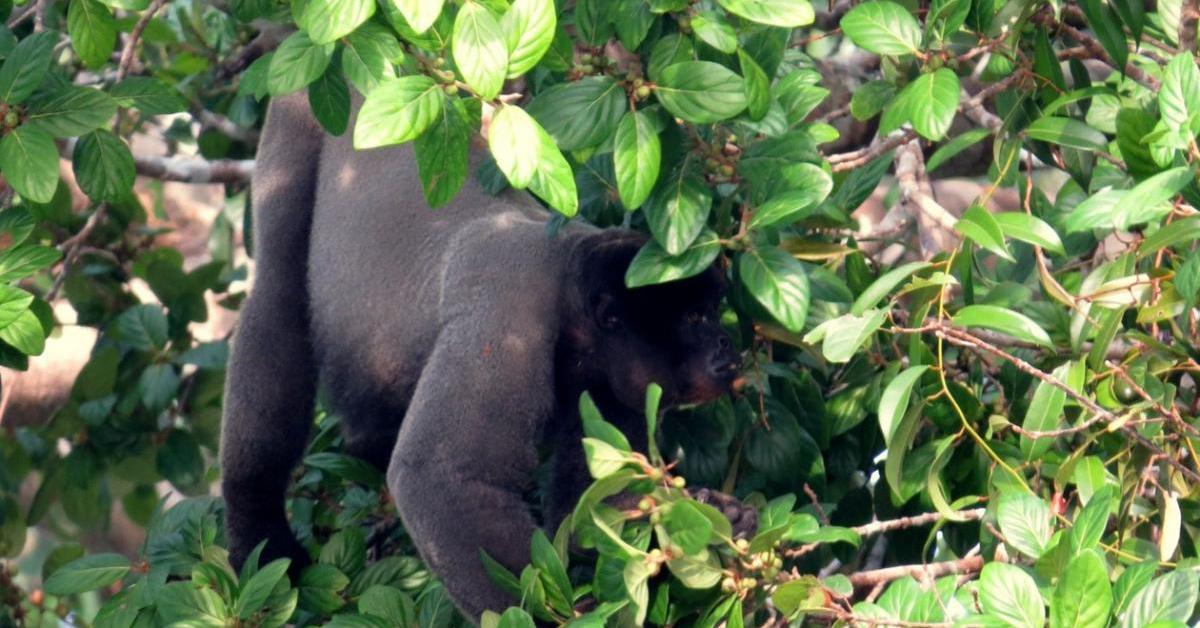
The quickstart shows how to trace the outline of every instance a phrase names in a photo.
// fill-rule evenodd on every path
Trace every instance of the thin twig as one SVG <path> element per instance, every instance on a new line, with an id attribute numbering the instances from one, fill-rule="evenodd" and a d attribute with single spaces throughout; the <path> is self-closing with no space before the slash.
<path id="1" fill-rule="evenodd" d="M 157 12 L 166 4 L 166 0 L 154 0 L 142 15 L 127 38 L 121 53 L 116 76 L 118 82 L 125 78 L 128 74 L 134 58 L 137 44 L 149 23 Z"/>
<path id="2" fill-rule="evenodd" d="M 975 509 L 958 511 L 954 513 L 955 519 L 948 518 L 939 512 L 933 512 L 899 518 L 891 520 L 877 521 L 850 528 L 861 537 L 866 538 L 897 530 L 921 527 L 942 521 L 960 522 L 977 521 L 981 519 L 985 513 L 985 509 L 979 508 Z M 808 554 L 821 543 L 810 543 L 783 551 L 784 557 L 795 558 Z"/>
<path id="3" fill-rule="evenodd" d="M 200 158 L 152 156 L 134 156 L 137 174 L 160 180 L 199 184 L 213 183 L 244 184 L 249 183 L 255 164 L 255 160 L 205 160 Z"/>
<path id="4" fill-rule="evenodd" d="M 92 214 L 78 233 L 61 243 L 58 248 L 64 255 L 61 269 L 52 286 L 46 295 L 46 302 L 53 302 L 57 297 L 64 283 L 69 270 L 75 263 L 80 255 L 83 244 L 107 214 L 107 204 L 101 204 Z"/>

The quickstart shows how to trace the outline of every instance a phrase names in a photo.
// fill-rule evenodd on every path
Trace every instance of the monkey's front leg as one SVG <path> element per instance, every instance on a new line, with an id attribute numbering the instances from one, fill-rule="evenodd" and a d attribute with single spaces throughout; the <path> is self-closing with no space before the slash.
<path id="1" fill-rule="evenodd" d="M 529 562 L 529 546 L 535 525 L 521 491 L 531 483 L 537 460 L 536 441 L 539 428 L 552 407 L 553 334 L 527 323 L 544 319 L 516 311 L 516 322 L 497 315 L 464 320 L 443 330 L 423 371 L 404 420 L 388 472 L 388 482 L 405 526 L 425 561 L 444 582 L 455 604 L 476 623 L 482 610 L 501 611 L 517 602 L 492 583 L 479 559 L 481 549 L 512 571 L 519 572 Z"/>

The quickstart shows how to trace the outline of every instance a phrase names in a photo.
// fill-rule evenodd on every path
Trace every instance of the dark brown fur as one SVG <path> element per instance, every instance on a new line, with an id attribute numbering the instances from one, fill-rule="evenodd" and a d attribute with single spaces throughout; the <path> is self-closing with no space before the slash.
<path id="1" fill-rule="evenodd" d="M 558 453 L 549 507 L 554 520 L 566 513 L 588 481 L 579 444 L 578 396 L 589 390 L 607 416 L 633 436 L 644 433 L 640 418 L 646 385 L 653 381 L 664 387 L 668 403 L 707 400 L 728 387 L 737 358 L 714 318 L 722 281 L 716 268 L 686 281 L 636 290 L 623 287 L 625 269 L 645 238 L 638 234 L 571 223 L 555 237 L 546 236 L 547 213 L 527 196 L 513 191 L 493 198 L 471 179 L 450 205 L 433 211 L 424 203 L 411 146 L 355 152 L 348 137 L 326 137 L 313 121 L 302 95 L 272 102 L 260 149 L 254 184 L 256 279 L 238 324 L 229 368 L 222 448 L 223 489 L 227 504 L 231 557 L 238 565 L 261 539 L 268 539 L 263 557 L 290 556 L 300 564 L 309 559 L 288 528 L 283 501 L 289 474 L 300 458 L 308 434 L 318 372 L 343 423 L 348 450 L 386 469 L 388 485 L 410 536 L 460 608 L 470 617 L 514 603 L 489 582 L 477 555 L 481 548 L 514 571 L 526 565 L 534 521 L 521 495 L 532 481 L 539 441 L 553 443 Z"/>

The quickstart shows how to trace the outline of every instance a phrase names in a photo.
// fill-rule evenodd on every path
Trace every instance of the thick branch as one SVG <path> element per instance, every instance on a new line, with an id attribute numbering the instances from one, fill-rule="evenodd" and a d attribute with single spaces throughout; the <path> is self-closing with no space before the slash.
<path id="1" fill-rule="evenodd" d="M 876 570 L 859 572 L 849 576 L 851 582 L 855 588 L 867 588 L 894 581 L 910 575 L 919 581 L 930 581 L 944 576 L 956 574 L 973 574 L 978 572 L 982 569 L 984 562 L 982 556 L 976 555 L 957 560 L 921 565 L 908 565 L 889 567 Z"/>
<path id="2" fill-rule="evenodd" d="M 218 160 L 210 161 L 199 158 L 151 156 L 135 156 L 136 171 L 140 175 L 161 180 L 200 184 L 206 183 L 244 184 L 249 182 L 254 168 L 254 160 Z"/>
<path id="3" fill-rule="evenodd" d="M 900 204 L 911 217 L 917 221 L 921 248 L 924 259 L 928 259 L 940 252 L 954 248 L 958 242 L 958 237 L 954 227 L 957 219 L 935 201 L 932 195 L 932 188 L 925 171 L 923 154 L 918 140 L 914 138 L 897 149 L 895 174 L 900 188 Z"/>

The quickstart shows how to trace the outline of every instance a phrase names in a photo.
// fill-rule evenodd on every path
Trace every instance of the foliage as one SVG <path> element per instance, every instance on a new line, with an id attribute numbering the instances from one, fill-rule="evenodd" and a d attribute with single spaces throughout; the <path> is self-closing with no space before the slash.
<path id="1" fill-rule="evenodd" d="M 746 358 L 744 385 L 736 396 L 661 416 L 652 397 L 646 417 L 657 446 L 638 454 L 584 402 L 593 485 L 556 536 L 531 539 L 532 565 L 519 574 L 491 569 L 520 605 L 484 624 L 759 625 L 789 621 L 1037 626 L 1184 626 L 1197 615 L 1200 323 L 1199 69 L 1195 66 L 1197 15 L 1181 0 L 1055 2 L 964 0 L 834 2 L 818 11 L 806 0 L 379 0 L 62 0 L 0 4 L 0 173 L 0 364 L 23 370 L 59 324 L 50 304 L 63 297 L 81 324 L 102 332 L 65 405 L 46 425 L 5 425 L 0 433 L 0 556 L 17 558 L 34 528 L 55 538 L 53 551 L 19 559 L 0 578 L 0 625 L 55 625 L 60 616 L 80 625 L 451 625 L 463 622 L 414 556 L 373 468 L 340 453 L 336 417 L 322 417 L 289 499 L 293 524 L 318 561 L 293 583 L 279 562 L 232 571 L 222 548 L 221 501 L 211 496 L 226 343 L 195 341 L 192 325 L 209 317 L 206 297 L 236 309 L 247 270 L 236 254 L 238 229 L 253 243 L 243 170 L 268 98 L 306 89 L 317 121 L 363 148 L 413 141 L 425 195 L 434 208 L 449 202 L 470 175 L 492 188 L 525 188 L 558 213 L 552 227 L 572 217 L 646 230 L 652 237 L 627 272 L 630 287 L 688 277 L 718 260 L 732 280 L 723 318 Z M 160 179 L 225 183 L 228 198 L 209 239 L 210 262 L 192 267 L 146 223 L 163 212 L 132 192 L 136 173 Z M 105 527 L 116 506 L 148 533 L 139 559 L 83 551 L 81 533 Z M 938 204 L 929 177 L 975 161 L 984 192 L 959 216 Z M 758 510 L 758 530 L 739 540 L 723 515 L 690 492 L 696 486 L 719 488 Z M 852 216 L 878 188 L 890 210 L 878 229 L 858 228 Z M 492 159 L 472 175 L 464 157 L 481 123 Z M 175 160 L 130 151 L 134 135 L 162 137 Z M 88 203 L 81 213 L 58 169 L 65 156 Z M 604 499 L 623 491 L 642 496 L 637 508 L 619 509 Z M 353 129 L 348 124 L 352 89 L 366 98 Z M 996 213 L 992 202 L 1006 191 L 1018 201 Z"/>

